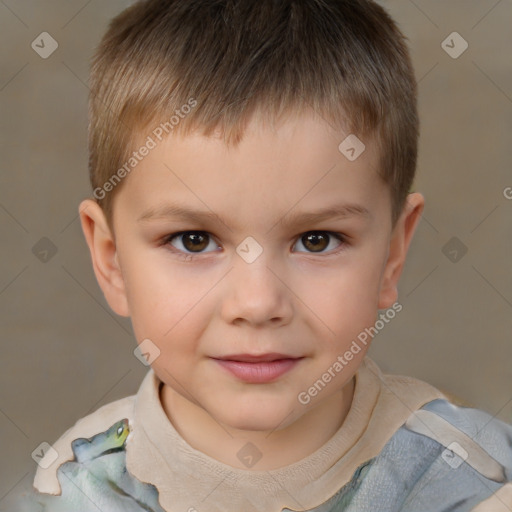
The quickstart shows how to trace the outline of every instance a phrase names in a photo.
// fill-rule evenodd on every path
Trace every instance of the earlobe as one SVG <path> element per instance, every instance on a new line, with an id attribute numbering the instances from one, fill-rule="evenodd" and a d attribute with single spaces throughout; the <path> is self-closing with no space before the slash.
<path id="1" fill-rule="evenodd" d="M 103 211 L 97 203 L 89 198 L 80 203 L 79 212 L 82 229 L 90 252 L 95 275 L 107 301 L 114 312 L 121 316 L 129 317 L 129 311 L 124 280 L 119 262 L 114 236 L 109 227 Z"/>
<path id="2" fill-rule="evenodd" d="M 391 237 L 388 256 L 382 276 L 379 296 L 378 309 L 385 309 L 390 307 L 398 300 L 398 282 L 401 275 L 410 243 L 420 219 L 424 208 L 424 199 L 422 195 L 418 193 L 413 193 L 408 195 L 403 211 L 395 226 Z"/>

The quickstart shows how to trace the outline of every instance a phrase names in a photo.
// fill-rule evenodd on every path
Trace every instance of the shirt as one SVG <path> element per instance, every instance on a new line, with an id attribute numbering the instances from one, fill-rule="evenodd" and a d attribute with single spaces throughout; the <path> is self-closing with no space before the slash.
<path id="1" fill-rule="evenodd" d="M 477 409 L 453 405 L 437 388 L 411 377 L 383 374 L 373 360 L 366 356 L 355 374 L 354 396 L 347 416 L 335 435 L 308 457 L 285 467 L 267 471 L 243 470 L 226 465 L 193 448 L 179 435 L 166 415 L 160 401 L 161 382 L 152 370 L 148 371 L 137 394 L 108 404 L 78 421 L 47 450 L 39 463 L 33 483 L 34 489 L 17 508 L 20 512 L 129 512 L 133 511 L 174 512 L 249 512 L 254 511 L 277 512 L 365 512 L 494 511 L 503 503 L 512 510 L 512 479 L 512 427 Z M 240 454 L 251 459 L 251 447 L 244 446 Z"/>

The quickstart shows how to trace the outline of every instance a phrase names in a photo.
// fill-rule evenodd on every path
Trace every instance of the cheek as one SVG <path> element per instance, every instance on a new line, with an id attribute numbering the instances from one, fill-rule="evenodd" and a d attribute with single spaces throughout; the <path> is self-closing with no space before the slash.
<path id="1" fill-rule="evenodd" d="M 204 327 L 204 322 L 208 317 L 211 306 L 207 294 L 211 287 L 208 281 L 197 276 L 195 280 L 188 274 L 180 270 L 179 265 L 174 268 L 160 258 L 146 258 L 140 259 L 134 258 L 126 263 L 126 289 L 131 316 L 132 327 L 138 343 L 145 339 L 149 339 L 159 348 L 163 361 L 169 360 L 169 366 L 173 365 L 168 352 L 172 349 L 172 360 L 179 360 L 183 354 L 193 354 L 197 349 L 197 345 Z M 145 264 L 138 264 L 141 260 Z"/>
<path id="2" fill-rule="evenodd" d="M 331 268 L 321 272 L 316 272 L 303 282 L 308 286 L 303 287 L 305 297 L 310 297 L 312 302 L 318 312 L 330 312 L 337 319 L 341 313 L 343 316 L 350 315 L 357 317 L 362 311 L 372 311 L 375 315 L 382 264 L 380 259 L 369 257 L 361 252 Z"/>
<path id="3" fill-rule="evenodd" d="M 301 291 L 308 316 L 317 327 L 316 331 L 319 339 L 324 340 L 324 348 L 331 356 L 344 350 L 364 329 L 374 325 L 377 317 L 379 284 L 384 255 L 381 250 L 380 258 L 374 258 L 375 252 L 367 251 L 358 253 L 356 258 L 345 264 L 341 264 L 335 269 L 330 269 L 322 274 L 316 274 L 314 283 L 308 281 L 308 287 L 302 286 Z"/>
<path id="4" fill-rule="evenodd" d="M 123 273 L 125 277 L 125 284 L 127 300 L 129 305 L 132 324 L 134 332 L 138 341 L 145 338 L 162 339 L 184 314 L 181 310 L 185 308 L 184 301 L 180 299 L 180 289 L 179 280 L 173 279 L 169 272 L 165 270 L 159 262 L 140 254 L 135 253 L 123 260 Z"/>

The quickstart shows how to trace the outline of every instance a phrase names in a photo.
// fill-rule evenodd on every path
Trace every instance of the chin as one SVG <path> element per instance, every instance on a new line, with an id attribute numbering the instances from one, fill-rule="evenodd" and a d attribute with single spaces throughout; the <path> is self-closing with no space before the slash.
<path id="1" fill-rule="evenodd" d="M 276 430 L 276 428 L 285 428 L 293 419 L 293 415 L 289 414 L 288 407 L 276 407 L 271 410 L 264 403 L 259 406 L 255 405 L 249 405 L 246 407 L 235 407 L 228 411 L 220 411 L 216 418 L 219 421 L 223 423 L 227 426 L 238 430 L 267 432 Z"/>
<path id="2" fill-rule="evenodd" d="M 227 426 L 233 429 L 250 432 L 267 432 L 272 431 L 276 429 L 280 422 L 279 420 L 273 421 L 261 421 L 261 418 L 253 418 L 242 418 L 236 421 L 232 421 L 226 422 Z"/>

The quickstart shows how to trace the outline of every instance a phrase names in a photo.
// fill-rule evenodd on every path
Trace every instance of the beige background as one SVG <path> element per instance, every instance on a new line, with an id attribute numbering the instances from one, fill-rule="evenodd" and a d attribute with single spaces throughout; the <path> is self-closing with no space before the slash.
<path id="1" fill-rule="evenodd" d="M 0 505 L 30 481 L 35 465 L 30 454 L 42 441 L 53 442 L 78 419 L 109 402 L 135 393 L 147 369 L 132 355 L 136 345 L 129 322 L 111 313 L 95 280 L 77 216 L 78 201 L 90 194 L 87 175 L 86 110 L 88 60 L 109 19 L 131 2 L 119 0 L 1 0 L 0 5 L 0 126 L 1 140 L 0 225 L 2 240 L 0 295 L 2 327 L 0 367 Z M 384 371 L 414 376 L 427 381 L 508 422 L 512 422 L 512 200 L 507 200 L 503 191 L 512 185 L 512 72 L 510 62 L 512 46 L 512 2 L 508 0 L 382 0 L 409 39 L 420 90 L 419 103 L 422 127 L 417 189 L 425 195 L 427 203 L 401 282 L 400 299 L 404 310 L 376 336 L 370 354 Z M 60 46 L 48 59 L 42 59 L 31 47 L 31 43 L 42 31 L 48 31 Z M 440 45 L 455 30 L 470 44 L 467 50 L 455 60 Z M 33 254 L 33 248 L 43 236 L 49 238 L 58 251 L 45 264 Z M 453 248 L 444 246 L 454 236 L 467 248 L 467 253 L 454 263 L 446 255 Z"/>

